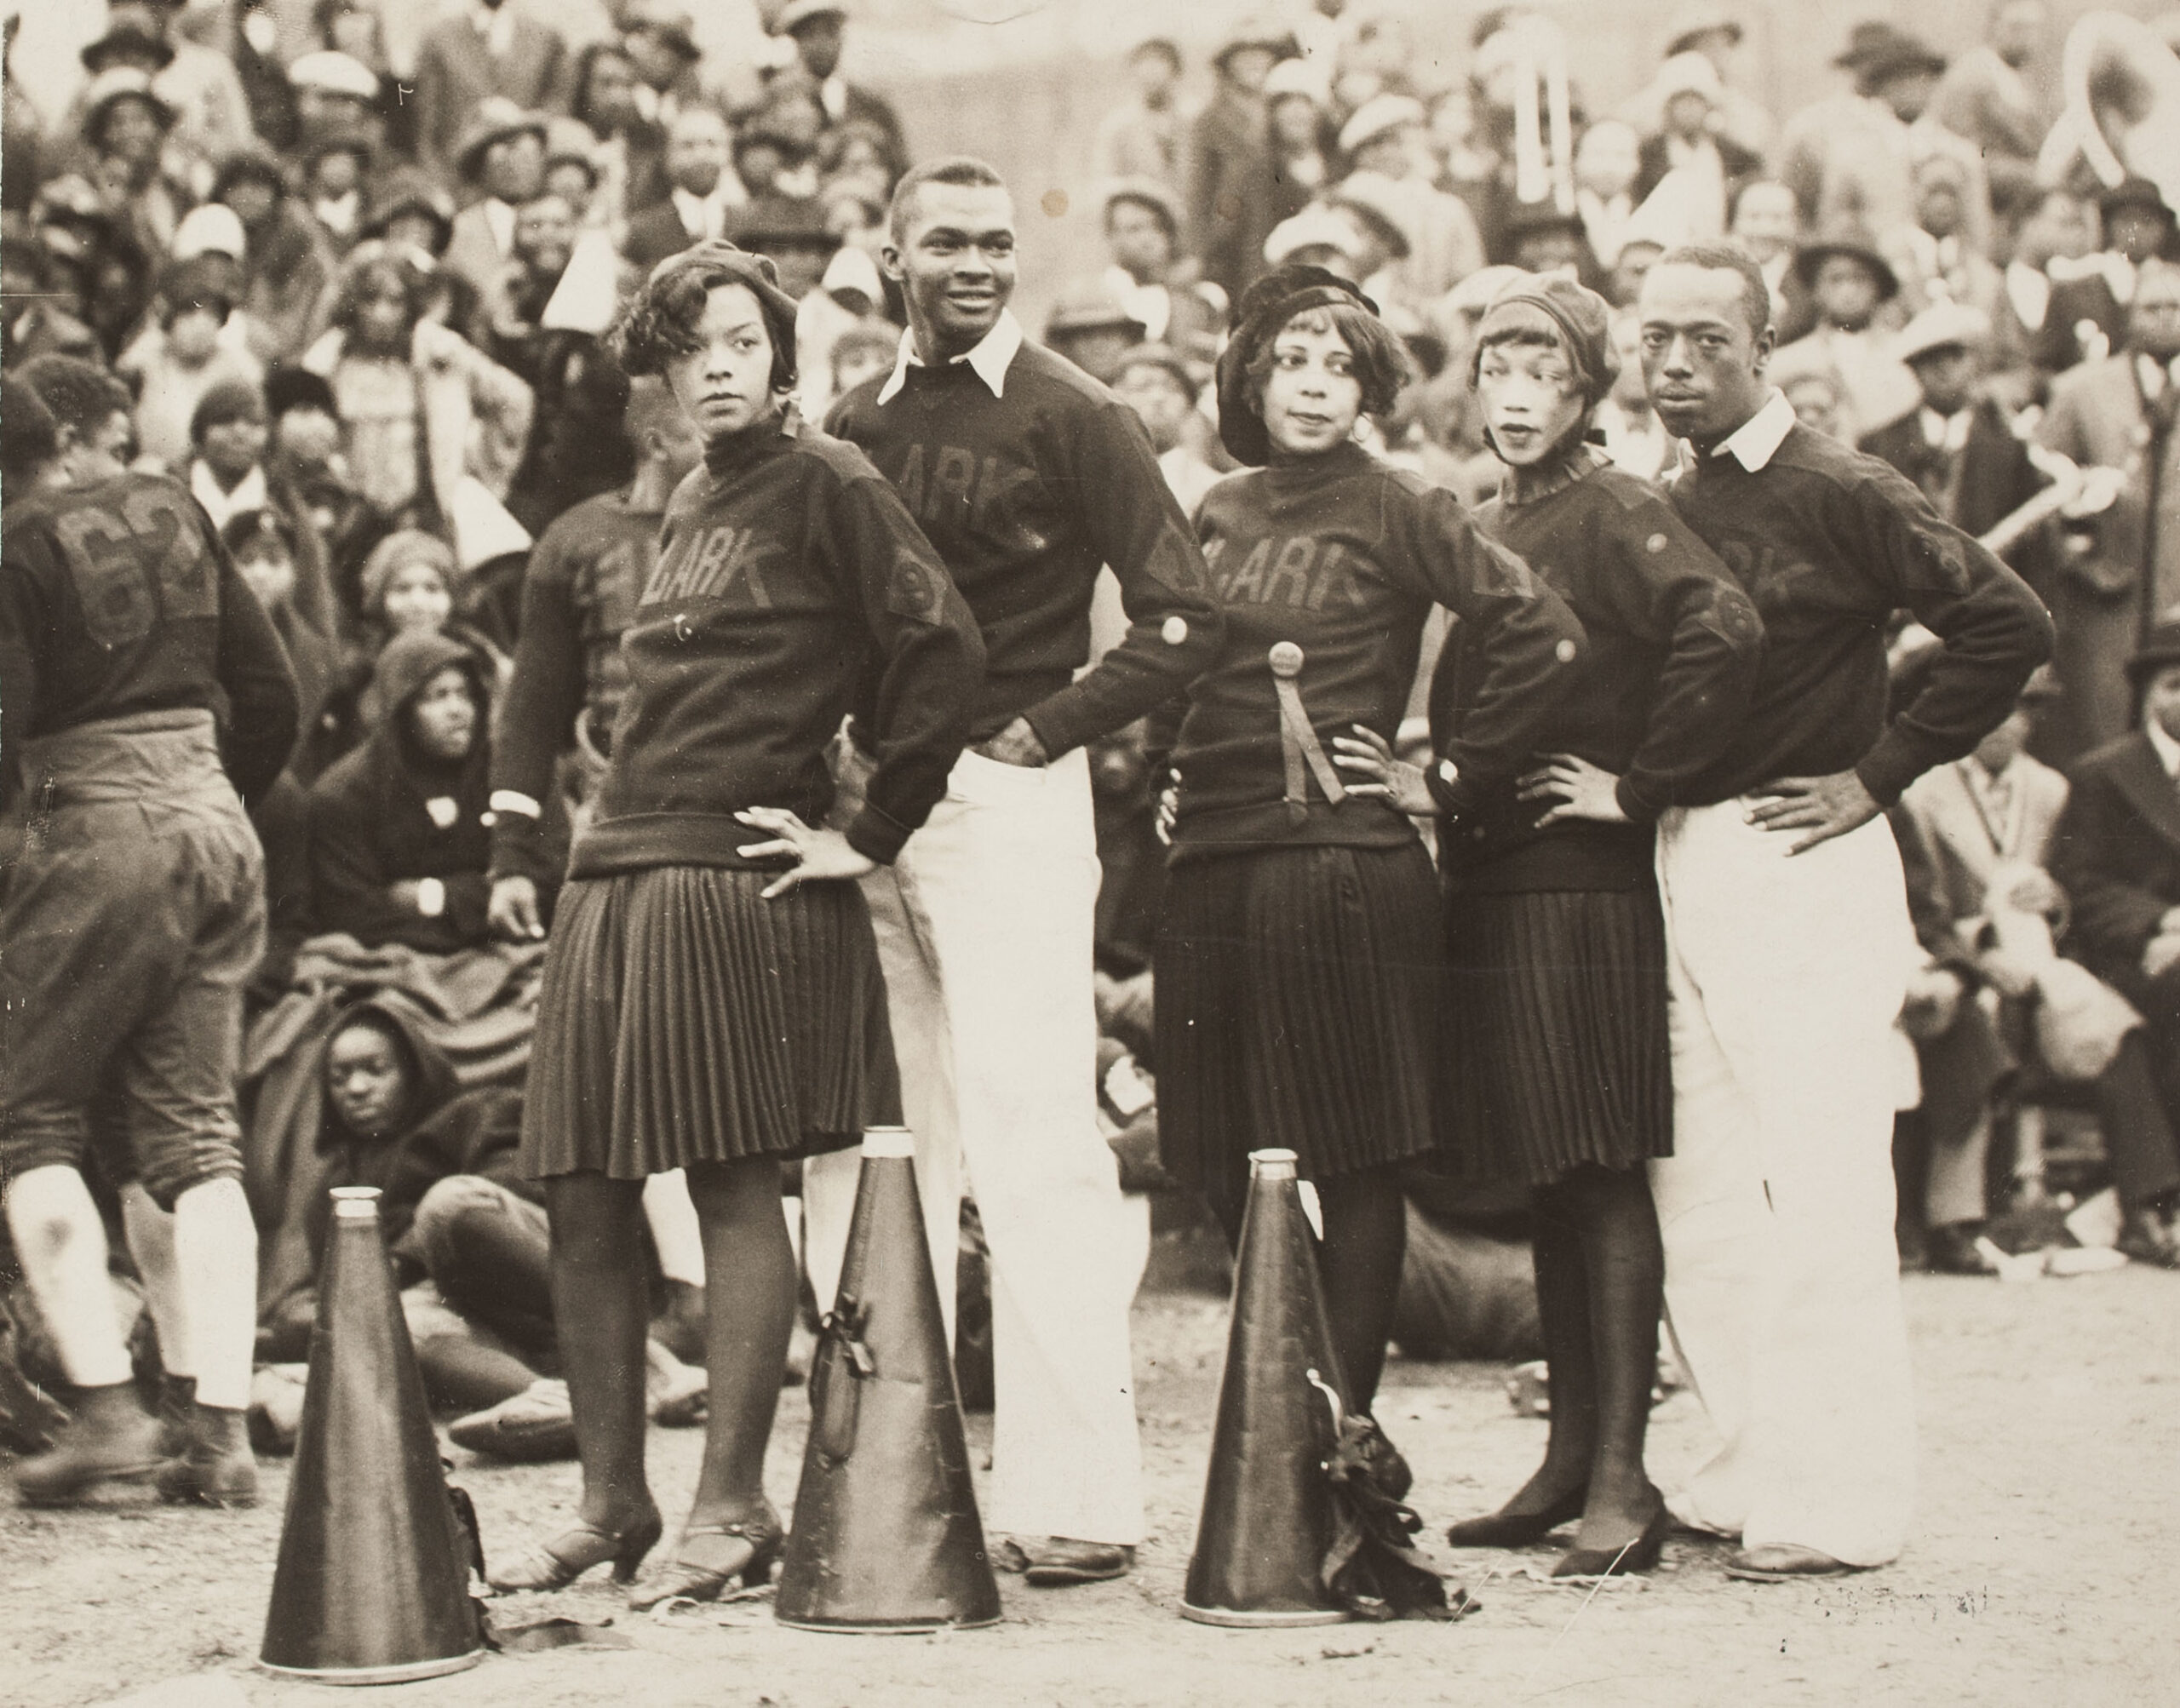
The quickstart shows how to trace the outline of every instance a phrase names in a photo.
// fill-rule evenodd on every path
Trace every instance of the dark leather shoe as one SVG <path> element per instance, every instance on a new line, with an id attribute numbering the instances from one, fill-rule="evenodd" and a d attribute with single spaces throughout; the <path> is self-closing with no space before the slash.
<path id="1" fill-rule="evenodd" d="M 1132 1568 L 1135 1550 L 1130 1546 L 1053 1537 L 1026 1552 L 1025 1579 L 1032 1585 L 1053 1587 L 1122 1578 Z"/>
<path id="2" fill-rule="evenodd" d="M 1573 1548 L 1556 1565 L 1551 1575 L 1555 1579 L 1567 1579 L 1645 1574 L 1655 1568 L 1672 1521 L 1661 1497 L 1653 1515 L 1633 1540 L 1616 1550 Z"/>
<path id="3" fill-rule="evenodd" d="M 541 1378 L 525 1390 L 490 1407 L 454 1420 L 447 1434 L 455 1443 L 471 1451 L 513 1462 L 536 1463 L 574 1458 L 576 1443 L 570 1400 L 565 1381 Z"/>
<path id="4" fill-rule="evenodd" d="M 1787 1582 L 1800 1578 L 1843 1575 L 1866 1568 L 1850 1565 L 1814 1549 L 1789 1545 L 1775 1545 L 1736 1550 L 1728 1560 L 1724 1568 L 1727 1576 L 1746 1580 L 1764 1582 Z"/>
<path id="5" fill-rule="evenodd" d="M 1454 1523 L 1446 1533 L 1449 1545 L 1460 1548 L 1518 1548 L 1535 1544 L 1554 1529 L 1579 1520 L 1587 1502 L 1587 1487 L 1574 1489 L 1542 1510 L 1529 1513 L 1498 1512 Z"/>
<path id="6" fill-rule="evenodd" d="M 1977 1241 L 1985 1231 L 1981 1222 L 1953 1223 L 1930 1229 L 1926 1237 L 1925 1267 L 1931 1272 L 1953 1275 L 1992 1276 L 1999 1274 L 1998 1267 L 1977 1249 Z"/>
<path id="7" fill-rule="evenodd" d="M 246 1414 L 243 1411 L 209 1407 L 195 1403 L 188 1423 L 189 1440 L 181 1455 L 162 1467 L 157 1479 L 161 1497 L 170 1503 L 238 1508 L 255 1507 L 258 1498 L 258 1476 L 248 1431 Z"/>
<path id="8" fill-rule="evenodd" d="M 94 1484 L 107 1481 L 135 1481 L 152 1475 L 161 1464 L 159 1424 L 141 1407 L 129 1383 L 81 1390 L 75 1412 L 48 1451 L 18 1461 L 14 1470 L 19 1499 L 29 1505 L 66 1505 Z"/>

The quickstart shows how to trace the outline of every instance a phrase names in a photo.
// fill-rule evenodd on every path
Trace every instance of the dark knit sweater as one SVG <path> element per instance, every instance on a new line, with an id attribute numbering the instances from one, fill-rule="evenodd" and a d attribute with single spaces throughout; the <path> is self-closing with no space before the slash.
<path id="1" fill-rule="evenodd" d="M 748 868 L 741 846 L 770 839 L 733 817 L 754 805 L 789 809 L 812 825 L 821 823 L 835 793 L 825 751 L 859 691 L 871 711 L 863 725 L 877 759 L 865 806 L 845 834 L 868 857 L 888 863 L 941 796 L 965 737 L 984 659 L 972 616 L 899 499 L 860 452 L 789 417 L 714 444 L 668 504 L 657 565 L 622 642 L 628 678 L 594 816 L 571 852 L 570 874 L 577 879 L 674 864 Z"/>
<path id="2" fill-rule="evenodd" d="M 1001 398 L 965 363 L 909 367 L 903 392 L 881 406 L 876 400 L 885 376 L 866 382 L 835 405 L 829 428 L 863 450 L 899 492 L 974 611 L 986 648 L 986 669 L 969 732 L 979 742 L 1024 716 L 1052 759 L 1143 716 L 1183 687 L 1210 662 L 1217 649 L 1217 616 L 1194 539 L 1133 411 L 1067 361 L 1025 342 L 1007 368 Z M 1115 570 L 1131 626 L 1126 638 L 1078 681 L 1074 674 L 1088 659 L 1090 601 L 1101 564 Z"/>
<path id="3" fill-rule="evenodd" d="M 572 743 L 579 714 L 600 751 L 610 751 L 610 734 L 628 677 L 619 643 L 657 559 L 662 511 L 632 508 L 624 492 L 589 498 L 558 517 L 537 542 L 525 571 L 519 637 L 496 742 L 491 789 L 520 794 L 543 807 L 553 788 L 556 760 Z M 494 811 L 493 874 L 547 878 L 547 840 L 542 818 L 501 807 Z"/>
<path id="4" fill-rule="evenodd" d="M 1396 845 L 1415 837 L 1409 820 L 1380 800 L 1351 797 L 1335 806 L 1312 777 L 1300 820 L 1288 811 L 1281 718 L 1269 651 L 1282 641 L 1299 645 L 1304 656 L 1296 686 L 1325 754 L 1358 723 L 1392 739 L 1414 679 L 1421 628 L 1434 602 L 1453 610 L 1473 650 L 1479 672 L 1473 712 L 1443 753 L 1460 770 L 1445 804 L 1472 804 L 1491 779 L 1511 779 L 1563 690 L 1581 646 L 1581 628 L 1566 605 L 1514 555 L 1481 536 L 1454 496 L 1350 444 L 1305 463 L 1248 471 L 1219 483 L 1203 500 L 1197 524 L 1226 622 L 1219 656 L 1191 688 L 1170 762 L 1182 777 L 1174 836 L 1175 860 L 1242 848 L 1301 845 Z"/>
<path id="5" fill-rule="evenodd" d="M 1521 772 L 1552 754 L 1569 753 L 1621 777 L 1615 795 L 1629 824 L 1564 819 L 1541 831 L 1535 822 L 1554 803 L 1519 800 L 1512 777 L 1493 781 L 1461 824 L 1443 827 L 1441 867 L 1465 889 L 1494 891 L 1639 888 L 1651 882 L 1654 817 L 1719 757 L 1742 716 L 1759 667 L 1762 629 L 1753 605 L 1714 554 L 1675 513 L 1659 489 L 1609 466 L 1584 447 L 1557 471 L 1562 485 L 1519 504 L 1501 495 L 1477 512 L 1477 526 L 1515 552 L 1571 606 L 1588 637 L 1588 651 L 1562 683 Z M 1441 656 L 1431 692 L 1434 748 L 1450 747 L 1488 683 L 1486 666 L 1461 625 Z"/>
<path id="6" fill-rule="evenodd" d="M 244 800 L 256 800 L 286 765 L 298 731 L 297 688 L 277 630 L 236 570 L 201 507 L 177 481 L 132 471 L 95 485 L 37 490 L 8 502 L 0 547 L 0 793 L 14 787 L 15 757 L 20 742 L 135 713 L 198 708 L 214 713 L 227 773 Z"/>
<path id="7" fill-rule="evenodd" d="M 1731 454 L 1703 456 L 1671 486 L 1672 504 L 1753 597 L 1765 628 L 1764 664 L 1747 714 L 1723 755 L 1682 792 L 1689 805 L 1730 800 L 1774 779 L 1855 771 L 1879 804 L 1888 805 L 1925 770 L 1964 755 L 2006 714 L 2030 672 L 2051 655 L 2051 617 L 2024 582 L 1971 538 L 1937 518 L 1917 489 L 1888 465 L 1798 425 L 1791 428 L 1765 467 L 1752 473 Z M 1887 723 L 1886 622 L 1902 607 L 1946 642 L 1921 691 Z"/>

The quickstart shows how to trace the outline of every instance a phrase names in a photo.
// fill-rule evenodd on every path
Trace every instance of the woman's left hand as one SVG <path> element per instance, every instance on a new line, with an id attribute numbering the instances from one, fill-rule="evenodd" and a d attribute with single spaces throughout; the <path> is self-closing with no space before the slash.
<path id="1" fill-rule="evenodd" d="M 789 892 L 805 881 L 855 880 L 875 870 L 876 863 L 854 849 L 837 830 L 809 828 L 791 811 L 758 806 L 735 814 L 738 821 L 772 834 L 776 840 L 743 846 L 737 851 L 746 858 L 764 859 L 790 855 L 796 863 L 760 893 L 768 900 Z"/>
<path id="2" fill-rule="evenodd" d="M 1558 802 L 1535 822 L 1540 828 L 1563 820 L 1578 819 L 1611 823 L 1629 822 L 1615 796 L 1619 777 L 1573 754 L 1550 755 L 1542 768 L 1521 777 L 1517 784 L 1520 800 Z"/>
<path id="3" fill-rule="evenodd" d="M 1345 771 L 1361 775 L 1366 781 L 1346 781 L 1346 791 L 1352 795 L 1383 800 L 1397 811 L 1410 817 L 1428 817 L 1437 811 L 1429 790 L 1422 768 L 1396 758 L 1390 743 L 1376 731 L 1358 724 L 1352 726 L 1360 740 L 1336 735 L 1334 764 Z"/>

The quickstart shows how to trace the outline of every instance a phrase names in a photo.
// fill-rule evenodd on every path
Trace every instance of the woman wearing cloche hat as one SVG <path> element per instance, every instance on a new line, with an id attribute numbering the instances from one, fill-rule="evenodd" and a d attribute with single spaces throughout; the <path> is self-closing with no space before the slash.
<path id="1" fill-rule="evenodd" d="M 1400 1166 L 1433 1144 L 1442 990 L 1436 883 L 1413 816 L 1462 810 L 1495 778 L 1511 778 L 1580 649 L 1580 631 L 1565 605 L 1522 565 L 1479 536 L 1453 496 L 1384 463 L 1355 438 L 1359 417 L 1390 410 L 1408 373 L 1402 346 L 1357 287 L 1322 267 L 1278 267 L 1245 291 L 1217 379 L 1221 439 L 1246 469 L 1214 486 L 1202 502 L 1197 529 L 1226 619 L 1222 651 L 1191 688 L 1177 729 L 1156 731 L 1176 784 L 1169 874 L 1156 960 L 1162 1138 L 1167 1166 L 1206 1194 L 1231 1241 L 1239 1235 L 1253 1149 L 1293 1149 L 1323 1209 L 1322 1274 L 1348 1410 L 1369 1412 L 1384 1359 L 1405 1242 Z M 1435 603 L 1454 610 L 1479 661 L 1489 706 L 1425 773 L 1391 757 L 1426 615 Z"/>

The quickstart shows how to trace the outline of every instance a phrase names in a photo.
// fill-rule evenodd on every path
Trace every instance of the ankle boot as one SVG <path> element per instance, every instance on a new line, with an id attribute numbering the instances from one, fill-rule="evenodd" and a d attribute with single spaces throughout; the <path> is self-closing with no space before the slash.
<path id="1" fill-rule="evenodd" d="M 257 1473 L 243 1411 L 208 1406 L 199 1402 L 193 1405 L 189 1423 L 189 1441 L 182 1455 L 160 1468 L 158 1482 L 161 1497 L 172 1503 L 196 1503 L 221 1507 L 253 1507 L 257 1499 Z"/>
<path id="2" fill-rule="evenodd" d="M 145 1410 L 131 1383 L 81 1389 L 73 1413 L 49 1451 L 19 1461 L 14 1473 L 19 1498 L 28 1505 L 66 1505 L 89 1487 L 101 1481 L 135 1479 L 155 1470 L 161 1459 L 159 1425 Z"/>
<path id="3" fill-rule="evenodd" d="M 164 1459 L 179 1459 L 186 1452 L 191 1437 L 191 1420 L 194 1405 L 195 1378 L 163 1373 L 159 1378 L 156 1415 L 160 1429 L 160 1453 Z"/>

